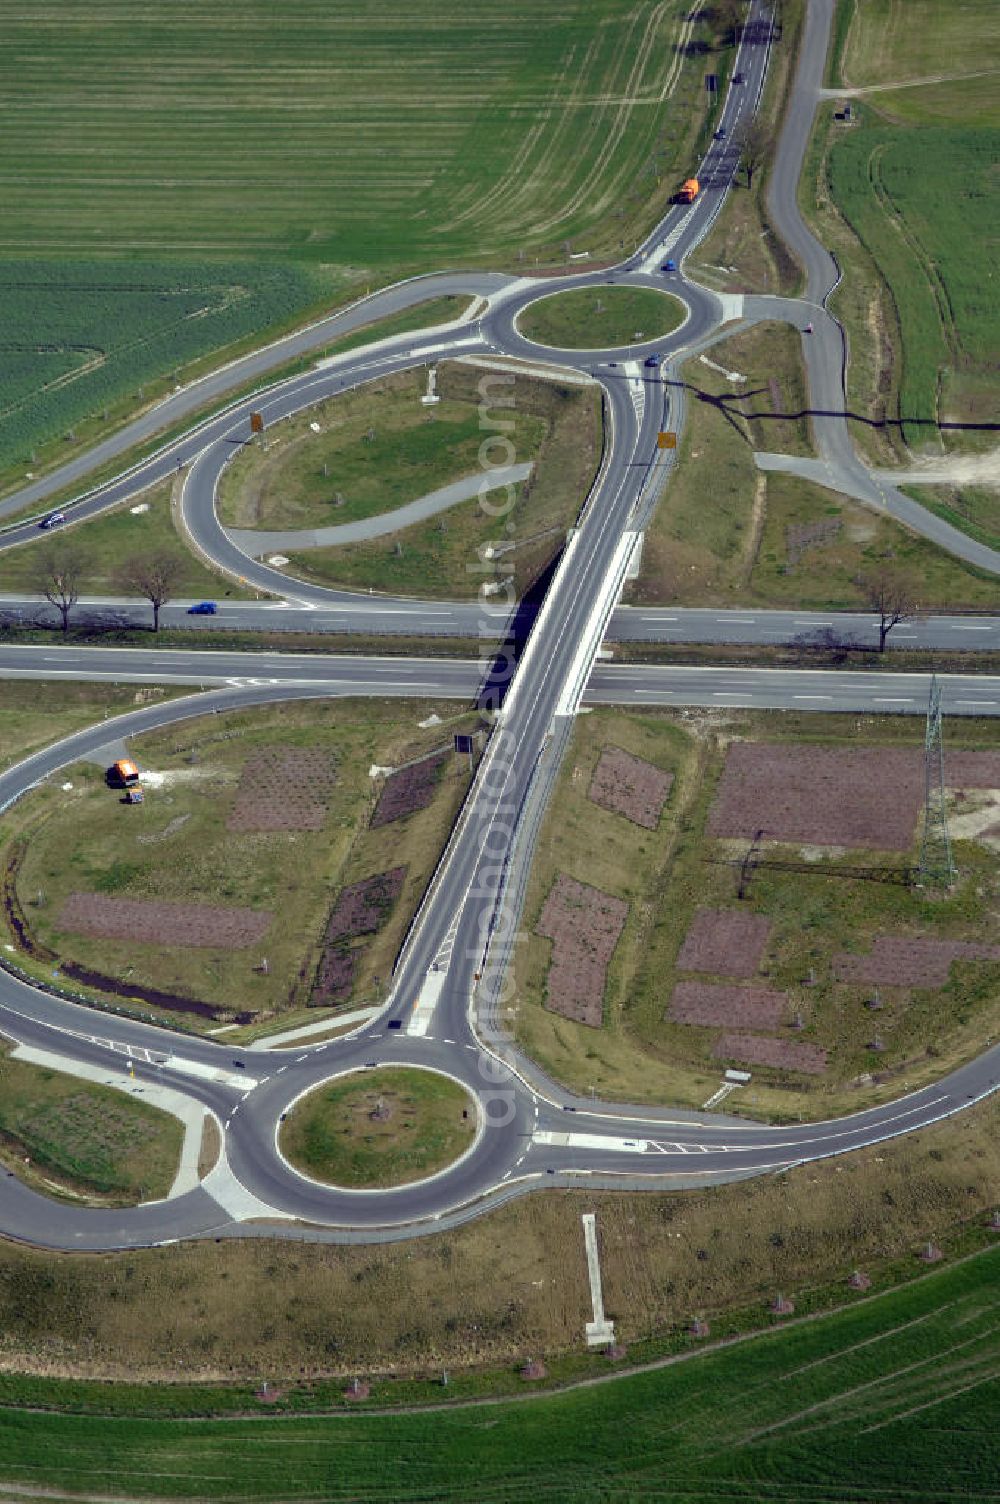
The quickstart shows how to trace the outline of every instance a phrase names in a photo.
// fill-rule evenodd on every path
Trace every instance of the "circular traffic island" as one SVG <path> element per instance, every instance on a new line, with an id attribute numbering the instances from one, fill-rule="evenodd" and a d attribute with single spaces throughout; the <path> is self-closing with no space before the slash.
<path id="1" fill-rule="evenodd" d="M 687 311 L 685 305 L 676 297 L 649 288 L 621 286 L 594 286 L 545 296 L 529 304 L 517 317 L 516 326 L 521 336 L 538 344 L 560 349 L 603 350 L 656 340 L 672 332 L 682 323 Z"/>
<path id="2" fill-rule="evenodd" d="M 474 1100 L 458 1082 L 443 1075 L 414 1067 L 369 1068 L 335 1078 L 305 1095 L 292 1108 L 281 1126 L 279 1147 L 294 1169 L 314 1180 L 343 1189 L 383 1189 L 423 1179 L 449 1166 L 469 1148 L 477 1130 L 478 1114 Z"/>

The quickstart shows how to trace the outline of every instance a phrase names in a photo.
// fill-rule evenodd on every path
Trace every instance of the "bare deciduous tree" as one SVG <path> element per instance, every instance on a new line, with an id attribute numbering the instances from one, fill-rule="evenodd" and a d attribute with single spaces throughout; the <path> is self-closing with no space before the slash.
<path id="1" fill-rule="evenodd" d="M 38 591 L 61 615 L 63 633 L 68 633 L 69 614 L 79 599 L 83 568 L 82 558 L 77 548 L 70 543 L 59 543 L 40 554 L 35 580 Z"/>
<path id="2" fill-rule="evenodd" d="M 773 140 L 771 131 L 766 122 L 759 118 L 755 118 L 740 129 L 736 137 L 740 152 L 740 167 L 745 172 L 747 188 L 751 190 L 754 177 L 772 150 Z"/>
<path id="3" fill-rule="evenodd" d="M 879 616 L 879 651 L 884 653 L 889 632 L 898 624 L 914 614 L 916 604 L 912 584 L 905 576 L 888 567 L 883 567 L 861 579 L 867 605 Z"/>
<path id="4" fill-rule="evenodd" d="M 126 561 L 119 571 L 118 578 L 121 586 L 127 590 L 133 590 L 149 599 L 153 611 L 153 631 L 158 633 L 160 610 L 173 593 L 182 572 L 182 563 L 178 558 L 166 553 L 135 556 Z"/>

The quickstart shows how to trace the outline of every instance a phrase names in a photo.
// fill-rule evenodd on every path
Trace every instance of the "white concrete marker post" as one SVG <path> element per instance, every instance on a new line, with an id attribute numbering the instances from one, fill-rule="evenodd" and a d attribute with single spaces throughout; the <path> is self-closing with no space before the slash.
<path id="1" fill-rule="evenodd" d="M 614 1324 L 605 1317 L 596 1235 L 596 1214 L 583 1214 L 582 1219 L 584 1230 L 586 1252 L 593 1307 L 593 1321 L 586 1323 L 585 1329 L 588 1347 L 592 1348 L 610 1346 L 614 1339 Z"/>

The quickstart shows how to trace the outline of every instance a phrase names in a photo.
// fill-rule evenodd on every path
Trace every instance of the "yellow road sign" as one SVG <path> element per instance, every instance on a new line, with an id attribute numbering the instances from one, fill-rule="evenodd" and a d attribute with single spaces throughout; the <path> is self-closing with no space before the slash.
<path id="1" fill-rule="evenodd" d="M 660 431 L 658 434 L 658 447 L 661 449 L 674 449 L 677 445 L 677 436 L 675 431 Z"/>

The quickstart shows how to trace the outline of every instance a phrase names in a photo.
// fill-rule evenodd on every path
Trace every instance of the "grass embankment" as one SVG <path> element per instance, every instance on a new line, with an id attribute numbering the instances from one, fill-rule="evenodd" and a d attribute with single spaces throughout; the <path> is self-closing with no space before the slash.
<path id="1" fill-rule="evenodd" d="M 758 471 L 753 458 L 755 450 L 807 454 L 811 452 L 799 334 L 778 325 L 760 325 L 718 344 L 708 357 L 717 365 L 748 377 L 737 383 L 698 359 L 683 367 L 689 402 L 678 463 L 646 533 L 640 573 L 628 596 L 633 604 L 751 605 L 821 609 L 853 608 L 865 604 L 864 577 L 886 567 L 912 581 L 920 607 L 996 607 L 996 582 L 856 502 L 793 476 Z"/>
<path id="2" fill-rule="evenodd" d="M 360 1072 L 324 1084 L 295 1104 L 281 1130 L 280 1148 L 295 1168 L 312 1178 L 336 1186 L 359 1189 L 394 1186 L 425 1178 L 452 1163 L 472 1143 L 478 1115 L 469 1095 L 456 1081 L 429 1071 L 397 1068 Z"/>
<path id="3" fill-rule="evenodd" d="M 763 97 L 757 113 L 758 120 L 772 122 L 768 148 L 747 189 L 745 170 L 740 171 L 713 226 L 687 263 L 688 269 L 708 285 L 721 291 L 794 294 L 801 283 L 801 271 L 771 225 L 766 203 L 773 149 L 799 52 L 804 10 L 803 0 L 785 0 L 781 7 L 781 38 L 772 48 Z M 838 4 L 837 14 L 847 7 Z"/>
<path id="4" fill-rule="evenodd" d="M 995 442 L 994 435 L 973 425 L 990 423 L 997 402 L 991 357 L 997 338 L 996 310 L 981 274 L 981 246 L 990 233 L 988 172 L 997 148 L 996 52 L 1000 23 L 991 0 L 976 0 L 958 10 L 931 0 L 918 0 L 903 10 L 886 0 L 851 8 L 838 30 L 833 69 L 838 83 L 865 91 L 852 101 L 853 124 L 835 121 L 835 102 L 821 109 L 801 188 L 802 203 L 824 242 L 835 251 L 846 275 L 833 304 L 848 329 L 852 356 L 848 374 L 849 409 L 863 419 L 853 425 L 857 441 L 882 464 L 903 453 L 902 442 L 918 448 L 939 443 L 979 447 Z M 972 424 L 968 430 L 937 433 L 938 421 Z"/>
<path id="5" fill-rule="evenodd" d="M 156 556 L 174 561 L 178 571 L 172 597 L 253 598 L 253 593 L 237 585 L 233 580 L 209 569 L 189 550 L 174 523 L 174 481 L 166 481 L 124 504 L 89 521 L 62 529 L 56 537 L 42 534 L 37 541 L 0 552 L 0 592 L 42 593 L 47 560 L 70 551 L 80 559 L 79 587 L 81 595 L 133 595 L 136 591 L 120 578 L 121 569 L 131 558 Z M 147 510 L 135 514 L 135 506 L 145 506 Z"/>
<path id="6" fill-rule="evenodd" d="M 915 485 L 904 487 L 907 493 L 937 515 L 981 542 L 995 549 L 1000 549 L 1000 490 L 985 487 L 967 486 L 962 487 L 952 486 Z"/>
<path id="7" fill-rule="evenodd" d="M 456 441 L 462 455 L 461 474 L 475 468 L 481 445 L 487 445 L 489 465 L 516 463 L 535 457 L 535 467 L 527 482 L 515 487 L 513 500 L 503 488 L 457 505 L 435 517 L 370 542 L 291 553 L 289 571 L 318 583 L 433 598 L 474 598 L 484 583 L 512 579 L 515 593 L 522 596 L 559 551 L 586 498 L 600 464 L 603 443 L 601 398 L 597 386 L 562 385 L 448 362 L 437 369 L 442 408 L 455 415 L 452 434 L 442 434 L 418 403 L 427 382 L 416 372 L 386 382 L 384 396 L 374 397 L 370 388 L 360 395 L 360 411 L 370 413 L 372 401 L 381 404 L 372 450 L 379 448 L 379 423 L 390 454 L 390 476 L 400 500 L 412 500 L 429 488 L 423 468 L 411 473 L 405 456 L 411 439 L 419 439 L 418 452 L 453 479 L 445 444 Z M 348 464 L 363 468 L 368 495 L 380 495 L 378 461 L 349 454 Z M 322 478 L 326 496 L 337 487 L 333 463 L 329 478 Z M 413 409 L 392 408 L 406 393 Z M 482 427 L 478 408 L 487 404 L 488 426 Z M 328 519 L 337 522 L 345 508 L 333 510 Z"/>
<path id="8" fill-rule="evenodd" d="M 469 778 L 466 762 L 448 762 L 428 807 L 373 830 L 367 827 L 378 787 L 368 773 L 372 762 L 392 768 L 450 741 L 452 729 L 471 729 L 475 719 L 447 704 L 349 701 L 299 702 L 197 718 L 133 740 L 130 749 L 148 779 L 145 805 L 126 809 L 105 785 L 103 768 L 87 762 L 65 770 L 9 811 L 0 830 L 0 858 L 13 880 L 36 957 L 19 950 L 9 958 L 43 978 L 73 963 L 111 979 L 114 989 L 80 985 L 66 974 L 64 983 L 98 999 L 113 989 L 115 1001 L 147 1010 L 138 989 L 154 988 L 211 1005 L 223 1017 L 249 1012 L 259 1019 L 303 1006 L 310 999 L 329 908 L 343 886 L 404 865 L 406 879 L 380 930 L 357 951 L 352 998 L 369 1002 L 381 997 L 398 946 L 451 826 Z M 60 929 L 61 906 L 71 891 L 116 897 L 264 910 L 274 917 L 261 940 L 235 949 L 218 947 L 144 942 L 141 931 L 119 939 L 94 938 Z M 320 828 L 264 829 L 229 827 L 247 760 L 267 749 L 312 749 L 336 778 L 320 799 Z M 248 798 L 262 816 L 278 813 L 296 792 L 295 781 L 254 774 Z M 167 1015 L 190 1026 L 212 1022 L 173 1010 Z M 422 729 L 417 723 L 438 712 L 445 723 Z"/>
<path id="9" fill-rule="evenodd" d="M 547 347 L 584 350 L 625 347 L 632 343 L 652 341 L 671 332 L 679 326 L 685 314 L 684 304 L 670 295 L 645 288 L 597 287 L 554 294 L 529 304 L 517 319 L 517 331 L 525 338 Z"/>
<path id="10" fill-rule="evenodd" d="M 5 1372 L 0 1378 L 0 1402 L 137 1415 L 237 1413 L 259 1409 L 252 1393 L 263 1376 L 283 1386 L 279 1409 L 316 1410 L 339 1404 L 344 1372 L 370 1377 L 373 1403 L 400 1404 L 524 1392 L 512 1365 L 544 1353 L 554 1383 L 608 1372 L 607 1358 L 584 1349 L 583 1324 L 592 1315 L 580 1213 L 596 1212 L 606 1306 L 633 1363 L 692 1349 L 688 1323 L 700 1311 L 717 1339 L 772 1326 L 767 1306 L 777 1290 L 794 1297 L 799 1317 L 859 1300 L 844 1283 L 856 1267 L 872 1276 L 874 1296 L 923 1272 L 915 1254 L 931 1239 L 950 1260 L 985 1244 L 1000 1171 L 998 1111 L 995 1099 L 924 1131 L 850 1155 L 738 1184 L 669 1194 L 538 1192 L 458 1228 L 408 1242 L 367 1246 L 230 1240 L 72 1258 L 2 1243 L 0 1257 Z M 116 1380 L 120 1386 L 53 1384 L 56 1376 Z M 448 1366 L 452 1383 L 442 1396 L 440 1367 Z M 169 1379 L 164 1389 L 137 1385 Z"/>
<path id="11" fill-rule="evenodd" d="M 170 690 L 156 686 L 143 687 L 94 684 L 72 681 L 46 682 L 10 679 L 4 681 L 0 704 L 0 769 L 55 741 L 108 716 L 126 712 L 147 701 L 173 697 L 189 690 Z"/>
<path id="12" fill-rule="evenodd" d="M 960 963 L 943 989 L 882 988 L 882 1011 L 868 1011 L 872 988 L 833 980 L 832 958 L 843 951 L 867 952 L 875 935 L 983 939 L 996 931 L 997 853 L 972 839 L 955 840 L 958 882 L 950 894 L 849 877 L 850 864 L 897 868 L 916 862 L 917 852 L 884 854 L 768 841 L 768 859 L 816 863 L 815 871 L 758 870 L 745 901 L 737 903 L 738 866 L 750 842 L 709 838 L 704 830 L 731 738 L 841 747 L 846 757 L 857 746 L 922 748 L 923 728 L 916 716 L 880 719 L 727 710 L 624 714 L 618 710 L 596 710 L 580 721 L 542 832 L 528 891 L 524 927 L 531 939 L 518 950 L 516 1033 L 524 1048 L 560 1081 L 611 1099 L 701 1106 L 722 1080 L 724 1064 L 710 1054 L 719 1031 L 673 1022 L 666 1017 L 678 972 L 677 956 L 695 910 L 703 906 L 763 915 L 772 923 L 762 966 L 746 984 L 783 992 L 803 1026 L 783 1037 L 819 1045 L 829 1053 L 825 1074 L 810 1076 L 753 1065 L 753 1085 L 738 1097 L 739 1110 L 761 1117 L 823 1116 L 898 1096 L 904 1086 L 924 1085 L 982 1049 L 1000 1026 L 1000 997 L 994 965 Z M 596 1029 L 560 1017 L 542 1006 L 552 945 L 533 932 L 543 903 L 559 871 L 628 901 L 630 914 L 608 970 L 603 1027 Z M 658 831 L 643 831 L 587 798 L 593 769 L 605 745 L 620 746 L 676 775 Z M 995 721 L 949 721 L 948 750 L 1000 746 L 1000 726 Z"/>
<path id="13" fill-rule="evenodd" d="M 340 1401 L 337 1386 L 303 1382 L 226 1390 L 173 1384 L 159 1390 L 5 1377 L 0 1387 L 12 1403 L 0 1415 L 6 1484 L 74 1489 L 74 1497 L 205 1497 L 208 1476 L 214 1498 L 447 1499 L 532 1497 L 662 1499 L 664 1475 L 670 1477 L 671 1496 L 698 1504 L 777 1497 L 792 1504 L 856 1497 L 859 1471 L 868 1497 L 913 1496 L 916 1475 L 921 1499 L 989 1498 L 996 1471 L 995 1395 L 998 1366 L 995 1251 L 937 1271 L 875 1300 L 851 1294 L 840 1282 L 838 1312 L 699 1355 L 691 1338 L 680 1339 L 685 1361 L 614 1379 L 603 1355 L 581 1356 L 563 1378 L 585 1374 L 611 1381 L 525 1402 L 530 1389 L 508 1373 L 505 1388 L 522 1402 L 397 1414 L 267 1416 L 263 1407 L 316 1409 Z M 256 1264 L 271 1261 L 259 1326 L 273 1327 L 284 1289 L 300 1287 L 299 1264 L 315 1266 L 310 1297 L 328 1286 L 340 1251 L 256 1246 Z M 463 1375 L 449 1369 L 449 1386 L 375 1381 L 369 1404 L 419 1397 L 430 1403 L 470 1393 Z M 128 1313 L 106 1299 L 112 1288 L 136 1300 L 149 1254 L 129 1255 L 133 1274 L 127 1287 L 106 1258 L 101 1306 L 121 1326 Z M 378 1321 L 380 1295 L 362 1308 L 354 1284 L 324 1329 L 335 1332 L 353 1315 Z M 489 1280 L 479 1289 L 480 1305 L 502 1295 L 510 1314 L 511 1289 Z M 420 1264 L 430 1241 L 384 1252 Z M 70 1287 L 98 1261 L 81 1258 L 64 1265 Z M 570 1229 L 583 1282 L 582 1240 L 576 1212 Z M 199 1337 L 211 1334 L 216 1312 L 207 1298 Z M 546 1255 L 566 1270 L 566 1247 L 549 1246 Z M 205 1420 L 215 1410 L 244 1412 L 238 1419 Z M 175 1271 L 193 1250 L 169 1249 Z M 590 1307 L 582 1287 L 575 1334 Z M 459 1261 L 437 1274 L 442 1283 L 463 1270 Z M 181 1310 L 194 1295 L 191 1280 L 179 1293 Z M 259 1286 L 241 1292 L 228 1282 L 233 1306 Z M 677 1248 L 661 1226 L 655 1242 Z M 255 1327 L 244 1317 L 238 1337 Z"/>
<path id="14" fill-rule="evenodd" d="M 176 1172 L 184 1132 L 177 1119 L 123 1092 L 12 1057 L 9 1045 L 0 1041 L 0 1164 L 36 1189 L 104 1204 L 125 1205 L 166 1196 Z"/>

